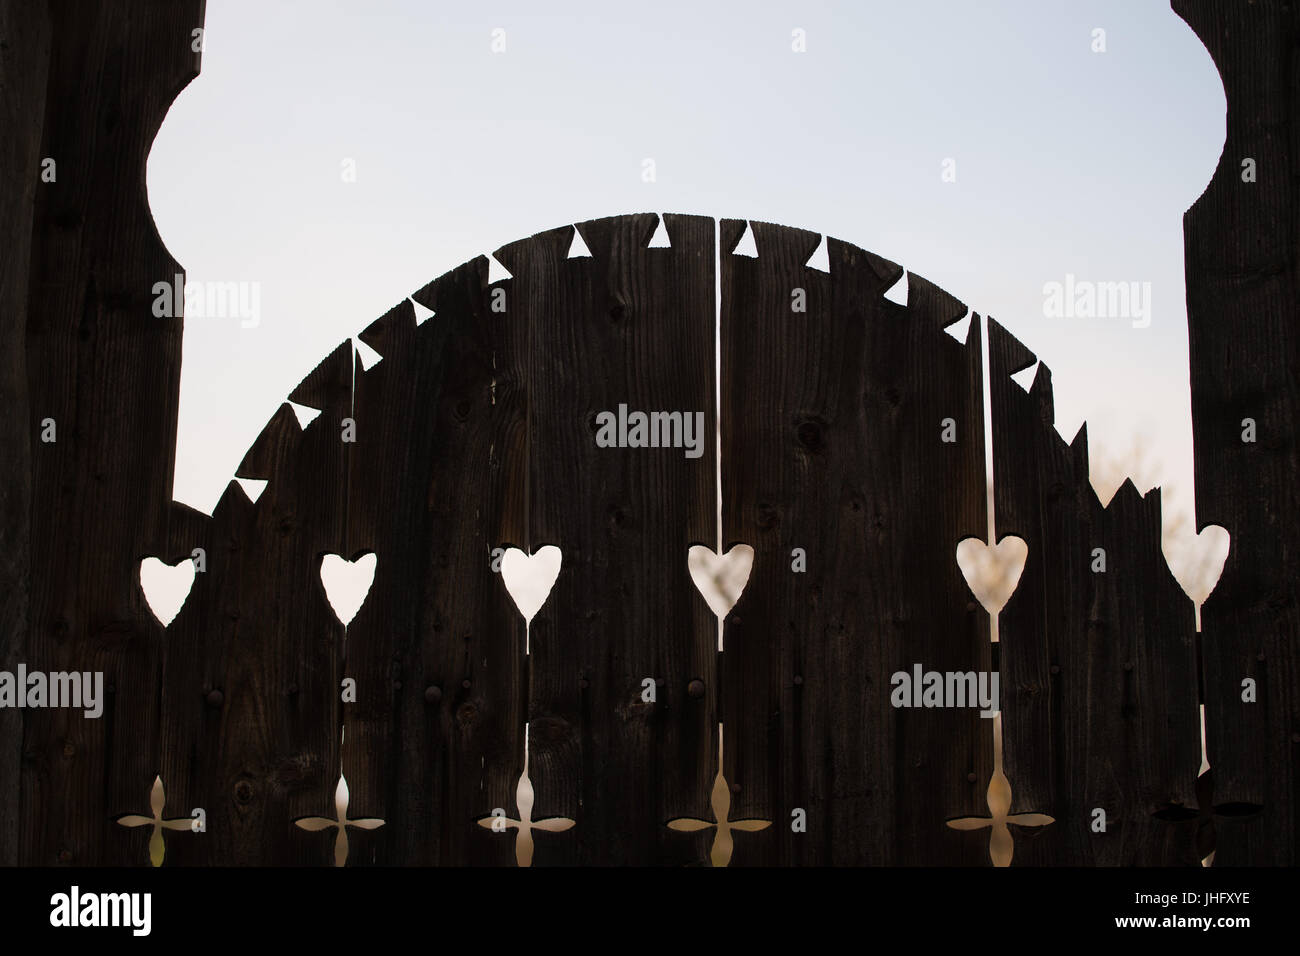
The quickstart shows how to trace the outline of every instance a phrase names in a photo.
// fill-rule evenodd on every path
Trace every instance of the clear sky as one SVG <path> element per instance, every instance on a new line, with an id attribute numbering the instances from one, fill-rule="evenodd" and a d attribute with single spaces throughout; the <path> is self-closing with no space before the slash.
<path id="1" fill-rule="evenodd" d="M 149 198 L 161 237 L 195 282 L 258 282 L 261 320 L 254 328 L 236 318 L 186 318 L 175 496 L 210 512 L 250 442 L 301 377 L 336 346 L 424 283 L 469 258 L 553 226 L 619 213 L 669 211 L 779 222 L 833 235 L 900 263 L 1002 322 L 1053 368 L 1061 433 L 1071 436 L 1086 417 L 1095 459 L 1126 457 L 1144 447 L 1136 484 L 1166 486 L 1166 508 L 1191 509 L 1191 460 L 1181 215 L 1207 185 L 1223 146 L 1225 105 L 1221 82 L 1202 44 L 1163 0 L 991 0 L 656 2 L 443 3 L 408 0 L 208 0 L 203 72 L 179 97 L 156 139 L 148 169 Z M 1151 322 L 1045 315 L 1044 284 L 1084 280 L 1150 282 Z M 1119 483 L 1093 471 L 1104 499 Z M 643 160 L 654 159 L 656 181 L 643 182 Z M 955 160 L 955 182 L 943 182 L 944 160 Z M 804 30 L 806 52 L 792 50 L 794 30 Z M 344 182 L 344 161 L 355 162 L 356 182 Z M 1096 28 L 1105 30 L 1105 52 L 1094 52 Z"/>

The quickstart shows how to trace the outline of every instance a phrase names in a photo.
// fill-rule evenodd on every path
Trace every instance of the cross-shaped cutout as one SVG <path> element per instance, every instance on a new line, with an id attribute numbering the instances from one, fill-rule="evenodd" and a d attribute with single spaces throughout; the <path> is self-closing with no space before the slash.
<path id="1" fill-rule="evenodd" d="M 1001 768 L 1000 746 L 996 758 L 995 770 L 986 795 L 986 800 L 991 813 L 991 817 L 965 817 L 948 820 L 947 827 L 962 831 L 972 831 L 987 827 L 991 828 L 989 848 L 990 857 L 995 867 L 1005 867 L 1010 865 L 1014 850 L 1014 843 L 1009 825 L 1024 827 L 1040 827 L 1049 825 L 1055 822 L 1053 817 L 1038 812 L 1007 814 L 1011 804 L 1011 792 L 1009 784 Z M 996 743 L 1000 745 L 1000 732 Z"/>
<path id="2" fill-rule="evenodd" d="M 335 800 L 337 819 L 332 819 L 321 817 L 307 817 L 295 821 L 295 825 L 307 831 L 318 832 L 335 826 L 338 831 L 335 844 L 335 867 L 345 866 L 349 851 L 347 828 L 352 827 L 367 830 L 372 830 L 384 825 L 385 820 L 374 818 L 348 819 L 347 812 L 350 797 L 345 777 L 341 774 L 336 791 Z"/>
<path id="3" fill-rule="evenodd" d="M 517 785 L 516 801 L 520 816 L 518 820 L 506 817 L 503 810 L 494 811 L 492 815 L 477 820 L 479 825 L 494 832 L 504 832 L 509 828 L 517 828 L 515 847 L 517 864 L 521 867 L 530 867 L 532 859 L 534 846 L 532 835 L 534 829 L 549 832 L 561 832 L 569 829 L 575 825 L 575 820 L 564 817 L 550 817 L 534 821 L 531 817 L 534 803 L 534 793 L 528 773 L 528 730 L 525 726 L 525 759 L 524 768 Z"/>
<path id="4" fill-rule="evenodd" d="M 1037 827 L 1050 825 L 1055 822 L 1054 818 L 1045 814 L 1032 812 L 1010 815 L 1004 813 L 990 817 L 965 817 L 947 821 L 948 826 L 956 830 L 969 831 L 991 826 L 990 843 L 990 856 L 995 866 L 1009 866 L 1012 856 L 1014 845 L 1008 824 L 1025 827 Z M 999 847 L 1000 842 L 1006 849 Z"/>
<path id="5" fill-rule="evenodd" d="M 160 776 L 156 776 L 151 790 L 150 801 L 152 816 L 129 814 L 117 818 L 116 822 L 120 825 L 132 828 L 152 824 L 153 828 L 149 844 L 150 861 L 155 868 L 161 866 L 165 853 L 163 830 L 182 831 L 192 831 L 195 821 L 193 817 L 163 819 L 161 815 L 165 806 L 165 790 Z"/>
<path id="6" fill-rule="evenodd" d="M 1198 777 L 1195 787 L 1199 808 L 1173 804 L 1153 813 L 1154 818 L 1167 822 L 1181 823 L 1193 819 L 1199 819 L 1196 838 L 1198 855 L 1205 866 L 1212 864 L 1217 845 L 1216 816 L 1227 819 L 1247 817 L 1258 813 L 1263 809 L 1262 805 L 1242 803 L 1213 804 L 1213 770 L 1207 770 Z"/>
<path id="7" fill-rule="evenodd" d="M 715 867 L 728 867 L 734 848 L 734 841 L 731 835 L 732 831 L 757 832 L 771 826 L 771 821 L 757 819 L 729 820 L 731 799 L 730 788 L 723 774 L 723 728 L 719 723 L 719 765 L 711 797 L 711 803 L 716 822 L 693 818 L 675 818 L 666 824 L 669 828 L 681 832 L 695 832 L 716 826 L 715 836 L 710 853 L 711 864 Z"/>

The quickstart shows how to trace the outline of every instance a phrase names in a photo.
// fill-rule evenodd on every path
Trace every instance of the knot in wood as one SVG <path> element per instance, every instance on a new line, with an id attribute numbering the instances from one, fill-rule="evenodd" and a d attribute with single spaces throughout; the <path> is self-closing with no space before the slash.
<path id="1" fill-rule="evenodd" d="M 619 505 L 615 504 L 610 506 L 608 513 L 609 521 L 612 526 L 621 529 L 625 529 L 632 526 L 633 522 L 629 514 Z"/>
<path id="2" fill-rule="evenodd" d="M 456 719 L 458 724 L 462 730 L 467 730 L 476 722 L 478 715 L 478 707 L 473 703 L 466 702 L 456 709 Z"/>
<path id="3" fill-rule="evenodd" d="M 796 433 L 799 443 L 810 453 L 818 453 L 824 448 L 824 441 L 821 423 L 813 421 L 804 421 L 797 426 Z"/>

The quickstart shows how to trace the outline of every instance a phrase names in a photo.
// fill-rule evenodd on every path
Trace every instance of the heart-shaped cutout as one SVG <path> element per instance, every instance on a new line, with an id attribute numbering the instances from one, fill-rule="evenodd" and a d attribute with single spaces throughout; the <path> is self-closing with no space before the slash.
<path id="1" fill-rule="evenodd" d="M 373 552 L 367 552 L 349 561 L 336 554 L 327 554 L 323 557 L 320 568 L 320 578 L 330 604 L 339 620 L 346 627 L 355 616 L 363 604 L 372 585 L 377 566 L 377 555 Z"/>
<path id="2" fill-rule="evenodd" d="M 193 558 L 185 558 L 173 565 L 168 565 L 156 557 L 145 557 L 140 564 L 140 582 L 147 604 L 162 626 L 167 627 L 179 612 L 192 588 L 196 571 Z"/>
<path id="3" fill-rule="evenodd" d="M 710 607 L 720 619 L 724 619 L 734 606 L 743 592 L 751 572 L 754 558 L 754 549 L 749 545 L 737 544 L 723 555 L 717 554 L 714 550 L 701 545 L 693 545 L 688 552 L 688 566 L 694 583 Z"/>
<path id="4" fill-rule="evenodd" d="M 1195 535 L 1181 529 L 1166 531 L 1163 546 L 1166 562 L 1177 581 L 1194 603 L 1202 604 L 1213 590 L 1221 576 L 1230 548 L 1230 533 L 1219 525 L 1208 525 Z"/>
<path id="5" fill-rule="evenodd" d="M 956 548 L 956 560 L 970 589 L 991 616 L 999 613 L 1016 589 L 1027 560 L 1028 544 L 1019 536 L 1009 535 L 993 546 L 976 538 L 963 539 Z"/>
<path id="6" fill-rule="evenodd" d="M 553 545 L 542 546 L 531 556 L 516 548 L 508 548 L 501 560 L 501 574 L 507 590 L 525 621 L 529 623 L 547 599 L 558 577 L 562 561 L 561 549 Z"/>

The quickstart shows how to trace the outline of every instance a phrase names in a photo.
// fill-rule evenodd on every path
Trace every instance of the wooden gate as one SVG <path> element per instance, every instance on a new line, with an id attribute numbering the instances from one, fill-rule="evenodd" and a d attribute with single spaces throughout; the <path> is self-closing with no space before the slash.
<path id="1" fill-rule="evenodd" d="M 1086 433 L 1066 444 L 1054 429 L 1050 370 L 1041 364 L 1028 394 L 1010 380 L 1036 360 L 1023 343 L 916 274 L 847 242 L 776 224 L 664 214 L 668 247 L 649 246 L 659 215 L 627 215 L 562 226 L 495 251 L 510 277 L 489 282 L 486 256 L 435 279 L 358 333 L 383 359 L 368 369 L 345 340 L 288 397 L 320 414 L 304 427 L 285 403 L 251 446 L 236 475 L 268 483 L 255 502 L 233 481 L 210 517 L 170 501 L 182 323 L 150 311 L 154 282 L 180 271 L 157 240 L 137 179 L 171 97 L 197 73 L 202 2 L 184 0 L 129 17 L 128 4 L 0 3 L 0 28 L 23 41 L 10 56 L 48 80 L 19 89 L 2 171 L 25 183 L 44 156 L 59 156 L 60 185 L 5 194 L 4 335 L 5 436 L 0 663 L 4 670 L 103 672 L 104 715 L 72 709 L 0 709 L 0 863 L 149 864 L 225 865 L 775 864 L 988 865 L 991 835 L 1011 827 L 1017 864 L 1196 865 L 1213 848 L 1218 862 L 1295 864 L 1298 850 L 1297 459 L 1296 117 L 1248 107 L 1300 95 L 1290 62 L 1300 14 L 1285 5 L 1176 0 L 1224 73 L 1230 123 L 1220 171 L 1185 220 L 1199 518 L 1230 530 L 1233 550 L 1198 634 L 1194 611 L 1161 556 L 1159 494 L 1124 485 L 1105 508 L 1089 486 Z M 993 540 L 1023 538 L 1029 560 L 994 629 L 955 559 L 962 540 L 989 540 L 988 485 L 993 485 Z M 688 571 L 689 550 L 741 544 L 755 553 L 747 584 L 720 627 Z M 561 548 L 562 570 L 529 626 L 502 581 L 501 551 Z M 166 628 L 149 611 L 138 580 L 143 558 L 196 562 L 195 584 Z M 376 559 L 370 592 L 346 625 L 330 607 L 320 573 L 328 556 Z M 1010 784 L 1010 813 L 989 810 L 994 776 Z M 1001 690 L 993 708 L 951 693 L 993 685 Z M 1202 702 L 1213 776 L 1200 776 Z M 1243 185 L 1241 157 L 1275 172 Z M 807 264 L 824 240 L 829 271 Z M 758 255 L 734 252 L 750 228 Z M 1000 767 L 991 710 L 1002 713 Z M 568 256 L 576 230 L 591 256 Z M 884 297 L 901 280 L 906 306 Z M 1245 418 L 1262 437 L 1242 442 Z M 933 697 L 927 673 L 947 676 Z"/>

